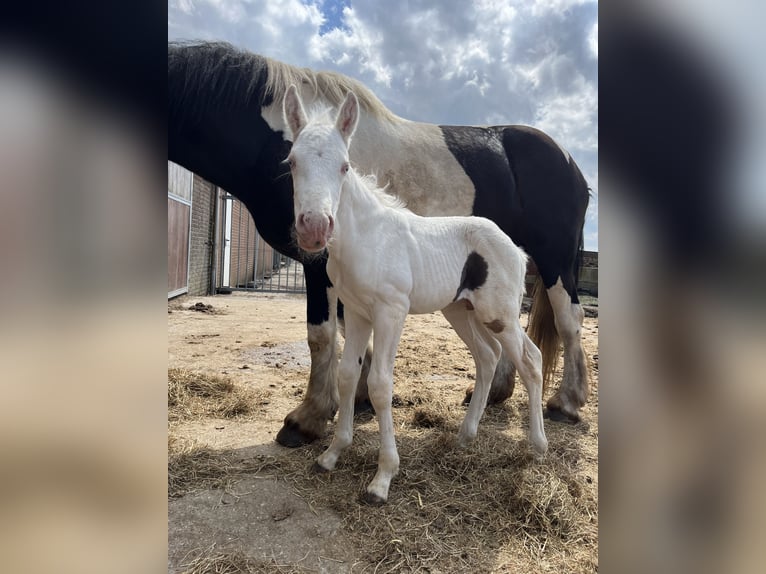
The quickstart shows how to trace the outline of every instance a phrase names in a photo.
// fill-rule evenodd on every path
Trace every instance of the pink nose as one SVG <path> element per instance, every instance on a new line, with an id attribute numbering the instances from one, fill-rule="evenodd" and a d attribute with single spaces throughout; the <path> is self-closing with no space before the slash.
<path id="1" fill-rule="evenodd" d="M 299 214 L 295 223 L 299 247 L 307 251 L 318 251 L 324 249 L 332 233 L 334 226 L 334 220 L 332 216 L 328 214 L 321 214 L 311 211 L 307 211 Z"/>

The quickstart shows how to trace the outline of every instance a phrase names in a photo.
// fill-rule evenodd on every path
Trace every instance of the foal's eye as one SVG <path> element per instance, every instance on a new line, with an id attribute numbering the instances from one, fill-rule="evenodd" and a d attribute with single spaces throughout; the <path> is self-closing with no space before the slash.
<path id="1" fill-rule="evenodd" d="M 346 174 L 347 174 L 350 168 L 349 164 L 350 163 L 346 162 L 342 165 L 341 169 L 341 173 Z"/>

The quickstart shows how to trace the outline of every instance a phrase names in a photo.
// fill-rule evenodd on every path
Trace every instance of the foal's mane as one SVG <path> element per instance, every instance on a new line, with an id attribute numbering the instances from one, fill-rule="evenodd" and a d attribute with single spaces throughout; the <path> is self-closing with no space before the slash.
<path id="1" fill-rule="evenodd" d="M 306 68 L 297 67 L 235 47 L 225 42 L 174 41 L 168 43 L 169 92 L 176 97 L 170 98 L 169 113 L 174 116 L 186 119 L 199 117 L 208 109 L 240 109 L 269 102 L 281 102 L 288 87 L 292 84 L 310 87 L 316 95 L 328 101 L 330 105 L 337 107 L 342 103 L 348 91 L 354 91 L 362 107 L 371 114 L 384 119 L 393 120 L 397 117 L 362 83 L 338 73 L 329 71 L 319 72 Z"/>
<path id="2" fill-rule="evenodd" d="M 396 210 L 405 211 L 411 211 L 406 207 L 406 203 L 398 197 L 390 194 L 385 191 L 388 186 L 382 188 L 378 186 L 376 176 L 372 174 L 363 175 L 358 173 L 354 168 L 349 171 L 349 176 L 356 179 L 356 184 L 361 186 L 374 196 L 379 202 L 385 206 Z"/>

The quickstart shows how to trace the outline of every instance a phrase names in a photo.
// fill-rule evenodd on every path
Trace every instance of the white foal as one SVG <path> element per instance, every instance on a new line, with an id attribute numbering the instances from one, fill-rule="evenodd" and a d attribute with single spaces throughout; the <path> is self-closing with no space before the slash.
<path id="1" fill-rule="evenodd" d="M 373 356 L 368 380 L 369 396 L 378 416 L 381 442 L 377 473 L 367 488 L 366 501 L 380 504 L 387 500 L 391 480 L 398 473 L 399 459 L 395 443 L 391 406 L 395 354 L 407 314 L 441 311 L 467 345 L 476 363 L 476 387 L 457 439 L 462 446 L 473 440 L 488 397 L 492 378 L 502 348 L 512 360 L 529 395 L 530 419 L 529 440 L 540 457 L 548 448 L 543 426 L 541 353 L 519 325 L 527 257 L 491 220 L 474 217 L 421 217 L 412 213 L 375 185 L 372 178 L 359 176 L 349 165 L 348 147 L 358 120 L 358 98 L 349 92 L 334 122 L 326 116 L 309 121 L 294 85 L 284 97 L 284 116 L 293 134 L 293 147 L 287 159 L 293 178 L 296 233 L 299 246 L 308 251 L 328 250 L 327 273 L 345 306 L 346 340 L 339 371 L 339 410 L 337 427 L 331 444 L 316 462 L 319 470 L 333 470 L 341 451 L 352 442 L 355 391 L 369 337 L 373 333 Z"/>

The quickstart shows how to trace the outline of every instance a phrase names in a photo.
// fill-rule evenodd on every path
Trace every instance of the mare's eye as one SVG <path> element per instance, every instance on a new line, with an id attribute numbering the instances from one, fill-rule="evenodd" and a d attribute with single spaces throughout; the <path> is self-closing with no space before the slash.
<path id="1" fill-rule="evenodd" d="M 295 165 L 295 162 L 293 158 L 289 157 L 285 160 L 290 169 L 294 169 Z"/>
<path id="2" fill-rule="evenodd" d="M 346 162 L 342 165 L 341 169 L 341 173 L 346 174 L 347 174 L 350 168 L 349 164 L 350 163 Z"/>

